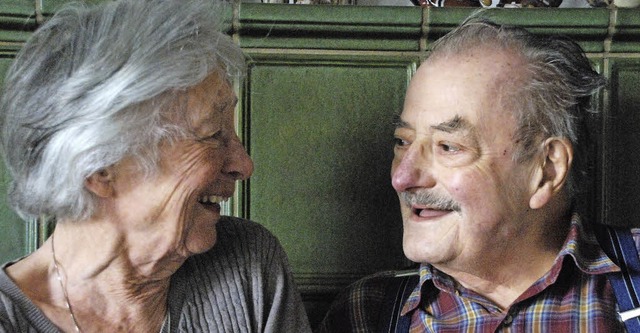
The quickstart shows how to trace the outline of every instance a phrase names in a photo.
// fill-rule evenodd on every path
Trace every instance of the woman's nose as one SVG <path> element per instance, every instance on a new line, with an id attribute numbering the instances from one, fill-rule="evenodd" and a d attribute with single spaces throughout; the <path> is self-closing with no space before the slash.
<path id="1" fill-rule="evenodd" d="M 253 171 L 253 163 L 250 157 L 247 153 L 239 139 L 237 136 L 229 142 L 229 155 L 227 158 L 223 171 L 231 175 L 236 180 L 245 180 L 249 178 Z"/>

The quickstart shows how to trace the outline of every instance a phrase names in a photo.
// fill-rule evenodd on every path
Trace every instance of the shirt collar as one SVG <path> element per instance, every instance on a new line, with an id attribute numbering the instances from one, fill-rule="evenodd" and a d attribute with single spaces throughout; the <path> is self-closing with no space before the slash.
<path id="1" fill-rule="evenodd" d="M 594 231 L 590 225 L 583 222 L 578 214 L 574 213 L 571 220 L 571 225 L 568 236 L 562 249 L 559 253 L 556 261 L 566 256 L 570 256 L 573 260 L 578 268 L 587 274 L 602 274 L 612 272 L 620 271 L 620 269 L 604 252 L 597 240 Z"/>
<path id="2" fill-rule="evenodd" d="M 552 270 L 533 285 L 553 283 L 557 277 L 562 267 L 564 259 L 570 257 L 577 268 L 587 274 L 602 274 L 619 271 L 620 269 L 604 252 L 598 243 L 592 229 L 583 223 L 579 215 L 575 212 L 571 218 L 570 228 L 564 244 L 557 256 L 551 269 Z M 422 295 L 421 291 L 429 292 L 437 288 L 445 292 L 456 293 L 456 282 L 450 277 L 439 271 L 429 264 L 421 264 L 419 272 L 420 276 L 419 283 L 412 292 L 406 302 L 402 310 L 402 315 L 414 310 L 420 303 Z"/>

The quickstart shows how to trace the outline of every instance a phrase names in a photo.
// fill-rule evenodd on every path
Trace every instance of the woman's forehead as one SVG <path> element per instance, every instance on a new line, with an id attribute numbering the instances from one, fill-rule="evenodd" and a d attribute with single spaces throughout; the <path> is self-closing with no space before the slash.
<path id="1" fill-rule="evenodd" d="M 194 128 L 200 127 L 204 123 L 220 119 L 226 111 L 234 108 L 238 100 L 230 84 L 226 78 L 217 73 L 213 73 L 199 84 L 190 89 L 187 94 L 187 109 L 189 121 Z"/>

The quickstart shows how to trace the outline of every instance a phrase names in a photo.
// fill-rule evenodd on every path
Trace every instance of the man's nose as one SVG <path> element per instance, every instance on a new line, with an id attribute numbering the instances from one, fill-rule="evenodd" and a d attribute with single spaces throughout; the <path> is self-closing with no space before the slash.
<path id="1" fill-rule="evenodd" d="M 415 188 L 429 188 L 435 186 L 435 180 L 432 173 L 432 160 L 430 156 L 430 150 L 420 145 L 415 146 L 411 145 L 401 156 L 396 156 L 393 161 L 391 175 L 392 181 L 392 185 L 397 192 L 403 192 Z"/>

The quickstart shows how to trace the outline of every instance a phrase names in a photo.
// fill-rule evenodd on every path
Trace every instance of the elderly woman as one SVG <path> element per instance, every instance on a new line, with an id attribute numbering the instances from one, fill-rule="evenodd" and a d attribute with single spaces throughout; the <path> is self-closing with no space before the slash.
<path id="1" fill-rule="evenodd" d="M 237 101 L 230 82 L 243 71 L 244 56 L 228 37 L 218 31 L 220 7 L 203 0 L 121 0 L 93 8 L 68 7 L 56 14 L 30 38 L 8 73 L 0 106 L 3 153 L 13 181 L 9 193 L 10 203 L 23 218 L 51 217 L 58 221 L 54 232 L 44 245 L 29 256 L 4 265 L 0 273 L 0 331 L 17 332 L 310 332 L 304 310 L 292 280 L 285 254 L 275 238 L 258 224 L 235 218 L 221 216 L 221 203 L 234 194 L 235 181 L 250 177 L 253 166 L 234 131 L 234 111 Z"/>

